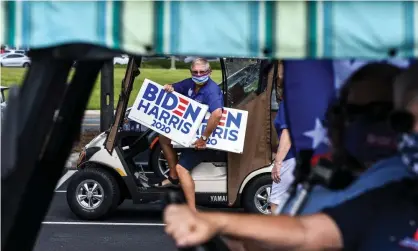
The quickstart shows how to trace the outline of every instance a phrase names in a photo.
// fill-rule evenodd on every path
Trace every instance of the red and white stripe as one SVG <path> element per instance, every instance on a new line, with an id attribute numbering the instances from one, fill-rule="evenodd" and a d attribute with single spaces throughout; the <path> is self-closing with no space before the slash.
<path id="1" fill-rule="evenodd" d="M 173 113 L 181 117 L 182 117 L 189 103 L 186 99 L 179 97 L 179 100 L 180 102 L 176 109 L 176 110 L 173 111 Z"/>

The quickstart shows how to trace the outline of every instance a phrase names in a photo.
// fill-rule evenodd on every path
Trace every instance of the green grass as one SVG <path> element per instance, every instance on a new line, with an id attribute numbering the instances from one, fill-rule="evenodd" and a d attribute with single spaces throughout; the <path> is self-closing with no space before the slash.
<path id="1" fill-rule="evenodd" d="M 190 72 L 186 69 L 168 70 L 170 69 L 141 69 L 141 74 L 136 78 L 129 102 L 129 107 L 133 104 L 145 77 L 160 84 L 168 84 L 176 82 L 186 78 L 190 77 Z M 2 67 L 0 72 L 1 76 L 1 86 L 8 86 L 16 84 L 20 85 L 23 80 L 25 72 L 25 68 L 8 68 Z M 87 109 L 92 110 L 100 109 L 100 75 L 96 81 L 95 86 L 91 95 Z M 114 68 L 114 97 L 115 99 L 114 104 L 116 106 L 121 87 L 121 82 L 125 73 L 125 68 Z M 221 70 L 213 70 L 212 74 L 212 78 L 216 83 L 221 83 Z"/>

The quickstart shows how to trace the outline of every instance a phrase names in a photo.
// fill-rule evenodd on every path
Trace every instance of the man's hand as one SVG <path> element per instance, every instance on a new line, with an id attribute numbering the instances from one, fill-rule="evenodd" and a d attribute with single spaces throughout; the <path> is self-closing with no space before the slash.
<path id="1" fill-rule="evenodd" d="M 174 91 L 174 89 L 172 85 L 164 85 L 163 88 L 166 92 L 170 92 L 170 93 Z"/>
<path id="2" fill-rule="evenodd" d="M 206 142 L 201 138 L 197 139 L 193 144 L 194 147 L 195 145 L 195 148 L 201 150 L 201 149 L 205 149 L 206 147 Z"/>
<path id="3" fill-rule="evenodd" d="M 182 247 L 186 247 L 199 245 L 206 242 L 212 238 L 218 231 L 217 227 L 213 225 L 208 221 L 206 221 L 196 213 L 191 211 L 188 206 L 184 205 L 169 205 L 164 212 L 164 222 L 166 225 L 165 232 L 175 240 L 177 246 Z"/>
<path id="4" fill-rule="evenodd" d="M 275 183 L 279 183 L 281 180 L 280 175 L 280 171 L 282 164 L 282 162 L 280 161 L 275 161 L 274 168 L 273 166 L 271 176 L 273 180 Z"/>

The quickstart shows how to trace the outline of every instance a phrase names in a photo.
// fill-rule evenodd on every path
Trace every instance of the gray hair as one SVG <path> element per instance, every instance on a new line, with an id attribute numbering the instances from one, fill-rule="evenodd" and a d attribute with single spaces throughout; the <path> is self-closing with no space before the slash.
<path id="1" fill-rule="evenodd" d="M 394 90 L 394 99 L 395 107 L 399 109 L 403 109 L 407 108 L 407 106 L 413 102 L 418 102 L 418 64 L 412 65 L 406 70 L 397 77 L 395 81 Z"/>
<path id="2" fill-rule="evenodd" d="M 192 70 L 193 67 L 198 64 L 203 65 L 205 65 L 205 68 L 207 71 L 211 69 L 209 62 L 206 59 L 202 58 L 198 58 L 200 57 L 193 59 L 192 63 L 191 61 L 191 65 L 190 69 Z"/>

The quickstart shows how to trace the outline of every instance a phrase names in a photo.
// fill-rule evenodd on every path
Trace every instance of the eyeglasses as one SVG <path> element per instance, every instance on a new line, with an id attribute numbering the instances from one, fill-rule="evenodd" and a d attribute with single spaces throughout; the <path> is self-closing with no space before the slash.
<path id="1" fill-rule="evenodd" d="M 202 75 L 206 74 L 210 72 L 210 70 L 205 70 L 207 71 L 191 71 L 192 75 Z"/>

